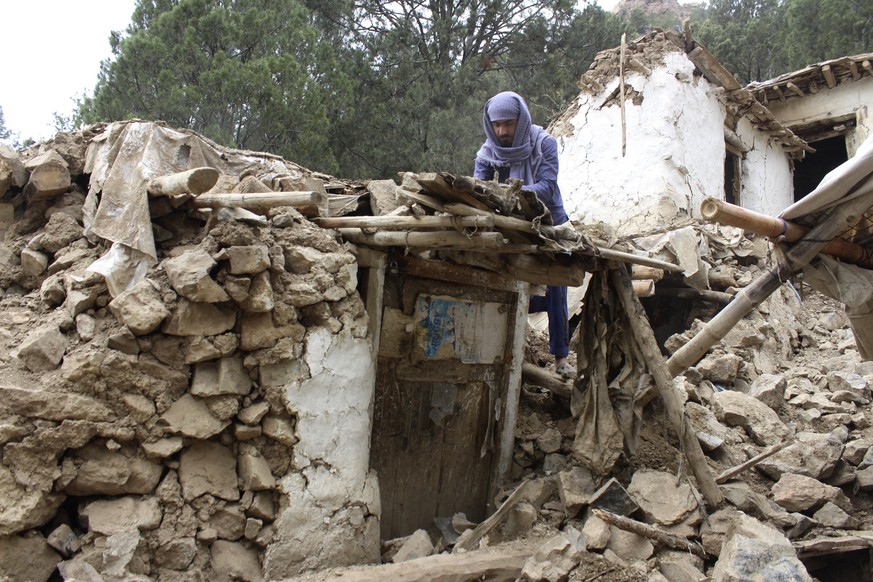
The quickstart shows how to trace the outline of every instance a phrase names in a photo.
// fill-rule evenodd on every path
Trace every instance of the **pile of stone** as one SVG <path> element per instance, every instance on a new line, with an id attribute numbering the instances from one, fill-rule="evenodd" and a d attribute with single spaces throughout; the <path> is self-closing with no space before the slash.
<path id="1" fill-rule="evenodd" d="M 379 559 L 378 486 L 367 465 L 374 366 L 367 337 L 367 315 L 358 293 L 356 260 L 334 236 L 287 207 L 239 220 L 230 215 L 180 206 L 154 224 L 158 260 L 135 285 L 113 296 L 103 276 L 88 269 L 109 247 L 109 241 L 83 235 L 83 209 L 94 186 L 83 168 L 95 134 L 60 134 L 22 159 L 6 147 L 0 154 L 0 191 L 7 220 L 0 254 L 0 440 L 0 579 L 47 581 L 57 569 L 64 580 L 263 580 L 330 565 L 374 562 Z M 224 175 L 220 181 L 225 188 L 241 181 L 241 175 Z M 257 164 L 247 172 L 257 177 Z"/>
<path id="2" fill-rule="evenodd" d="M 764 579 L 808 580 L 827 565 L 827 559 L 805 560 L 821 553 L 839 561 L 841 552 L 868 551 L 873 540 L 873 521 L 870 517 L 873 464 L 870 400 L 873 383 L 873 362 L 861 362 L 849 325 L 838 304 L 811 291 L 802 298 L 786 287 L 772 296 L 713 349 L 701 362 L 678 378 L 676 384 L 685 400 L 685 408 L 726 501 L 724 507 L 705 513 L 700 493 L 692 487 L 670 426 L 659 412 L 645 415 L 641 446 L 616 469 L 616 478 L 592 476 L 586 467 L 576 465 L 572 457 L 575 422 L 536 403 L 519 419 L 514 474 L 517 478 L 535 478 L 553 484 L 557 493 L 537 508 L 537 520 L 564 529 L 543 548 L 553 548 L 528 561 L 523 570 L 525 580 L 564 580 L 593 551 L 615 564 L 635 570 L 642 580 L 747 580 L 759 575 Z M 759 250 L 759 261 L 751 254 L 719 260 L 709 278 L 730 292 L 753 281 L 766 257 Z M 667 341 L 672 350 L 682 345 L 700 326 L 699 320 L 690 330 Z M 861 557 L 860 579 L 870 575 L 869 557 Z M 755 459 L 744 471 L 731 470 Z"/>

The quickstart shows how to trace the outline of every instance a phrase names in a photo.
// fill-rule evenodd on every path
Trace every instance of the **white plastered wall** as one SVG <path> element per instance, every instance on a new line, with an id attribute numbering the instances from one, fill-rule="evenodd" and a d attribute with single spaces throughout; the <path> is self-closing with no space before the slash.
<path id="1" fill-rule="evenodd" d="M 663 66 L 655 67 L 648 77 L 635 72 L 627 74 L 626 85 L 643 95 L 641 105 L 626 100 L 627 154 L 621 155 L 621 121 L 619 104 L 614 100 L 604 107 L 605 98 L 613 93 L 618 83 L 616 78 L 598 96 L 583 92 L 578 97 L 578 112 L 568 121 L 573 127 L 561 126 L 553 129 L 559 140 L 559 183 L 567 212 L 572 220 L 587 224 L 602 222 L 612 226 L 619 236 L 630 236 L 671 227 L 689 217 L 699 218 L 699 206 L 707 195 L 724 200 L 724 130 L 725 108 L 719 98 L 720 90 L 701 77 L 693 74 L 694 66 L 682 52 L 666 53 Z M 793 195 L 791 166 L 786 152 L 743 117 L 735 132 L 751 149 L 743 158 L 741 205 L 758 212 L 776 214 L 791 203 Z"/>
<path id="2" fill-rule="evenodd" d="M 873 77 L 864 77 L 858 81 L 844 82 L 832 89 L 822 89 L 818 94 L 809 94 L 802 98 L 795 98 L 787 99 L 783 102 L 777 101 L 770 101 L 767 106 L 774 115 L 778 119 L 785 125 L 791 126 L 825 118 L 833 118 L 854 113 L 860 106 L 873 104 Z"/>

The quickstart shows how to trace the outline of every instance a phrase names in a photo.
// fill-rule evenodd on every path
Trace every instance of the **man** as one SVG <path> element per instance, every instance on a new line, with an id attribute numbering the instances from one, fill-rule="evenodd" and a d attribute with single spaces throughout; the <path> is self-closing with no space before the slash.
<path id="1" fill-rule="evenodd" d="M 496 176 L 499 182 L 504 182 L 511 178 L 522 180 L 524 190 L 533 192 L 550 212 L 555 226 L 566 223 L 569 219 L 565 211 L 561 194 L 557 184 L 558 166 L 557 141 L 541 127 L 532 123 L 530 113 L 523 99 L 515 92 L 501 92 L 487 101 L 484 108 L 483 123 L 486 140 L 476 155 L 474 175 L 478 179 L 491 180 Z M 565 377 L 575 377 L 575 371 L 567 361 L 569 350 L 569 329 L 566 287 L 548 286 L 545 297 L 531 297 L 530 312 L 547 311 L 549 319 L 549 336 L 550 352 L 555 358 L 555 371 Z"/>

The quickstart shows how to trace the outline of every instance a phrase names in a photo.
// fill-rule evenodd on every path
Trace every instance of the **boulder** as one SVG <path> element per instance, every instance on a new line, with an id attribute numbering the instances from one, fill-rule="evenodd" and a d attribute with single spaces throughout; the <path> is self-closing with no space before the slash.
<path id="1" fill-rule="evenodd" d="M 713 394 L 712 403 L 713 410 L 718 420 L 730 426 L 741 426 L 755 442 L 761 445 L 775 445 L 782 441 L 790 434 L 790 430 L 782 422 L 774 411 L 756 398 L 739 392 L 731 391 L 724 391 Z"/>
<path id="2" fill-rule="evenodd" d="M 817 509 L 826 502 L 833 502 L 845 509 L 851 510 L 851 504 L 841 489 L 821 482 L 813 478 L 803 475 L 784 473 L 772 488 L 773 500 L 788 511 L 795 512 L 803 512 Z"/>
<path id="3" fill-rule="evenodd" d="M 827 478 L 833 471 L 842 454 L 843 444 L 838 436 L 830 433 L 819 433 L 799 432 L 795 437 L 795 442 L 767 459 L 758 464 L 758 468 L 771 478 L 777 480 L 785 473 L 793 473 L 819 479 Z"/>
<path id="4" fill-rule="evenodd" d="M 576 516 L 583 507 L 588 504 L 596 489 L 594 479 L 590 471 L 586 467 L 576 466 L 566 471 L 559 472 L 557 476 L 558 492 L 566 514 L 571 518 Z"/>
<path id="5" fill-rule="evenodd" d="M 778 410 L 784 402 L 784 393 L 788 383 L 783 375 L 763 374 L 754 380 L 749 391 L 749 395 L 756 398 L 774 410 Z"/>
<path id="6" fill-rule="evenodd" d="M 0 579 L 12 581 L 45 582 L 50 579 L 57 565 L 61 560 L 60 556 L 52 550 L 42 535 L 35 533 L 32 535 L 0 537 Z"/>
<path id="7" fill-rule="evenodd" d="M 60 330 L 57 325 L 46 325 L 31 332 L 20 345 L 16 354 L 19 360 L 32 372 L 41 372 L 55 369 L 60 365 L 69 342 L 66 337 Z"/>
<path id="8" fill-rule="evenodd" d="M 812 517 L 823 526 L 844 529 L 857 529 L 860 525 L 858 520 L 851 516 L 835 504 L 831 502 L 826 502 Z"/>
<path id="9" fill-rule="evenodd" d="M 579 564 L 586 547 L 585 537 L 573 527 L 568 526 L 565 530 L 554 536 L 538 547 L 537 551 L 523 564 L 521 579 L 528 582 L 539 581 L 547 581 L 554 582 L 566 580 L 571 570 Z"/>
<path id="10" fill-rule="evenodd" d="M 638 470 L 633 476 L 627 490 L 630 495 L 639 506 L 648 522 L 666 526 L 677 524 L 687 518 L 699 507 L 691 487 L 686 482 L 678 480 L 674 474 L 659 471 L 645 470 Z"/>
<path id="11" fill-rule="evenodd" d="M 231 300 L 229 296 L 221 286 L 211 278 L 210 272 L 217 264 L 205 250 L 199 249 L 194 249 L 185 252 L 178 256 L 165 260 L 161 265 L 167 274 L 170 283 L 179 295 L 195 302 L 213 303 Z"/>
<path id="12" fill-rule="evenodd" d="M 788 580 L 799 582 L 812 582 L 811 578 L 798 558 L 790 541 L 777 530 L 741 513 L 728 529 L 721 553 L 711 575 L 713 582 L 745 582 L 751 580 Z"/>

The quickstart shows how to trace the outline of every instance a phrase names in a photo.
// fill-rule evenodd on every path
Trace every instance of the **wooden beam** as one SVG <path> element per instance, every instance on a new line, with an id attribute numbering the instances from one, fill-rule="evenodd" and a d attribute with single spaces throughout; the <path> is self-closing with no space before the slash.
<path id="1" fill-rule="evenodd" d="M 724 68 L 712 54 L 701 46 L 699 45 L 688 54 L 688 57 L 703 74 L 709 80 L 729 91 L 739 90 L 743 87 L 728 70 Z"/>
<path id="2" fill-rule="evenodd" d="M 503 245 L 503 235 L 498 232 L 488 232 L 474 233 L 469 235 L 453 231 L 411 232 L 406 231 L 394 232 L 383 232 L 367 233 L 358 228 L 342 228 L 337 229 L 343 238 L 357 244 L 380 247 L 394 247 L 435 249 L 440 248 L 463 249 L 496 249 Z"/>
<path id="3" fill-rule="evenodd" d="M 246 194 L 232 193 L 201 194 L 190 200 L 193 207 L 206 208 L 236 207 L 250 209 L 254 208 L 265 209 L 286 206 L 298 208 L 305 207 L 319 207 L 326 202 L 325 197 L 319 193 L 312 191 L 295 192 L 244 193 Z"/>
<path id="4" fill-rule="evenodd" d="M 755 466 L 766 459 L 785 448 L 795 441 L 792 439 L 788 439 L 769 448 L 739 465 L 724 471 L 716 479 L 716 483 L 723 484 L 735 476 Z"/>
<path id="5" fill-rule="evenodd" d="M 801 97 L 805 96 L 805 94 L 797 85 L 792 82 L 787 82 L 786 87 L 797 96 Z"/>
<path id="6" fill-rule="evenodd" d="M 670 533 L 651 525 L 623 516 L 597 508 L 592 508 L 592 514 L 603 521 L 620 529 L 654 540 L 659 544 L 677 550 L 690 553 L 706 560 L 706 555 L 702 546 L 683 537 Z"/>
<path id="7" fill-rule="evenodd" d="M 174 196 L 182 194 L 193 194 L 197 195 L 207 192 L 216 184 L 220 175 L 219 171 L 210 167 L 202 167 L 151 179 L 146 186 L 149 196 Z"/>
<path id="8" fill-rule="evenodd" d="M 572 384 L 555 373 L 528 362 L 525 362 L 522 369 L 523 377 L 527 382 L 547 389 L 563 399 L 569 400 L 572 389 Z"/>
<path id="9" fill-rule="evenodd" d="M 779 100 L 780 101 L 784 102 L 785 101 L 785 97 L 780 87 L 776 84 L 775 83 L 772 87 L 773 90 L 776 94 Z"/>
<path id="10" fill-rule="evenodd" d="M 872 66 L 870 60 L 865 60 L 863 61 L 862 62 L 862 67 L 869 75 L 873 76 L 873 64 Z"/>
<path id="11" fill-rule="evenodd" d="M 452 554 L 459 553 L 476 549 L 482 538 L 508 518 L 511 509 L 523 500 L 525 492 L 530 481 L 525 480 L 510 494 L 497 511 L 487 519 L 480 524 L 467 536 L 460 538 L 452 551 Z"/>
<path id="12" fill-rule="evenodd" d="M 860 80 L 861 74 L 858 68 L 857 63 L 853 60 L 849 60 L 847 65 L 849 69 L 851 75 L 854 81 Z"/>
<path id="13" fill-rule="evenodd" d="M 836 80 L 832 68 L 830 64 L 826 64 L 821 67 L 821 72 L 824 77 L 829 88 L 833 89 L 836 85 Z"/>
<path id="14" fill-rule="evenodd" d="M 398 269 L 403 273 L 410 276 L 439 280 L 453 283 L 487 288 L 504 291 L 517 292 L 518 282 L 508 277 L 489 271 L 462 265 L 456 265 L 442 261 L 427 260 L 409 255 L 398 255 L 391 258 Z"/>
<path id="15" fill-rule="evenodd" d="M 645 311 L 638 298 L 633 292 L 632 279 L 626 268 L 622 265 L 610 271 L 610 281 L 625 311 L 633 333 L 643 355 L 646 365 L 654 380 L 660 394 L 671 423 L 679 438 L 683 452 L 700 490 L 711 509 L 720 507 L 725 501 L 707 464 L 695 431 L 673 384 L 673 377 L 661 352 Z"/>
<path id="16" fill-rule="evenodd" d="M 444 197 L 445 198 L 467 204 L 475 208 L 488 211 L 490 207 L 467 192 L 457 190 L 451 187 L 439 173 L 423 173 L 415 176 L 415 181 L 427 191 Z"/>
<path id="17" fill-rule="evenodd" d="M 398 216 L 382 215 L 384 216 L 354 216 L 314 218 L 313 222 L 324 228 L 344 228 L 348 227 L 367 228 L 376 228 L 385 230 L 404 229 L 455 228 L 490 229 L 494 227 L 493 217 L 485 216 Z"/>
<path id="18" fill-rule="evenodd" d="M 651 69 L 650 69 L 635 58 L 631 57 L 627 59 L 627 63 L 629 67 L 647 76 L 651 74 Z"/>

